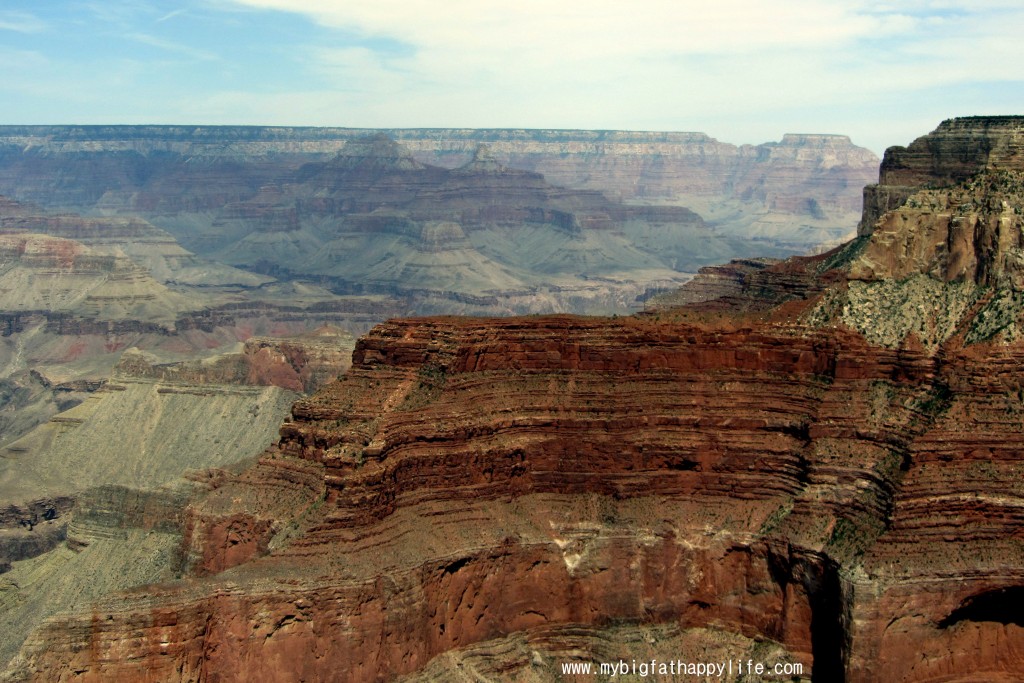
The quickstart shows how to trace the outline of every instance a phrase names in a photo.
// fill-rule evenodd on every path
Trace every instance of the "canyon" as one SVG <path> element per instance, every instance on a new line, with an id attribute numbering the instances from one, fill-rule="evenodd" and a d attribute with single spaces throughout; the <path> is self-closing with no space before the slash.
<path id="1" fill-rule="evenodd" d="M 243 467 L 275 440 L 278 427 L 297 397 L 320 387 L 348 368 L 354 339 L 339 329 L 321 328 L 312 333 L 285 338 L 251 337 L 239 352 L 223 353 L 200 359 L 167 363 L 151 353 L 132 348 L 124 351 L 109 378 L 82 387 L 78 405 L 62 411 L 0 447 L 0 605 L 0 658 L 10 659 L 31 629 L 54 612 L 135 585 L 182 576 L 180 523 L 190 499 L 213 488 L 234 470 Z"/>
<path id="2" fill-rule="evenodd" d="M 651 292 L 676 289 L 701 265 L 761 247 L 778 254 L 807 249 L 829 240 L 860 197 L 856 189 L 876 158 L 841 136 L 788 136 L 780 143 L 735 147 L 701 134 L 496 130 L 395 130 L 142 126 L 1 126 L 0 131 L 0 446 L 80 402 L 107 379 L 125 350 L 134 347 L 167 363 L 234 352 L 252 335 L 288 336 L 332 325 L 357 336 L 390 317 L 421 314 L 628 313 L 639 309 Z M 690 199 L 714 206 L 717 213 L 780 221 L 785 237 L 756 246 L 731 218 L 712 225 L 682 204 Z"/>
<path id="3" fill-rule="evenodd" d="M 415 317 L 381 322 L 355 342 L 349 369 L 339 378 L 329 329 L 302 352 L 298 341 L 250 339 L 238 357 L 166 363 L 142 350 L 122 355 L 112 383 L 45 428 L 89 453 L 89 405 L 139 392 L 134 401 L 173 401 L 186 380 L 226 406 L 242 395 L 238 410 L 204 408 L 187 419 L 198 439 L 218 420 L 230 420 L 253 441 L 235 455 L 161 474 L 143 491 L 103 473 L 83 492 L 56 484 L 42 503 L 7 509 L 0 521 L 33 520 L 22 554 L 1 577 L 8 680 L 308 680 L 397 681 L 476 680 L 525 681 L 594 680 L 561 674 L 560 664 L 659 658 L 800 665 L 790 681 L 1012 681 L 1024 665 L 1022 490 L 1024 187 L 1024 117 L 971 117 L 944 121 L 934 132 L 884 155 L 878 185 L 868 186 L 856 239 L 816 256 L 740 259 L 702 270 L 679 289 L 649 299 L 646 311 L 629 316 Z M 433 188 L 466 188 L 457 168 L 493 189 L 511 174 L 538 204 L 557 194 L 534 170 L 508 171 L 492 149 L 431 172 L 387 138 L 370 138 L 346 154 L 304 168 L 302 196 L 319 208 L 355 198 L 323 191 L 317 180 L 371 162 L 380 178 L 409 172 L 437 174 Z M 472 205 L 461 228 L 440 224 L 413 196 L 402 219 L 420 223 L 420 239 L 463 243 L 474 230 Z M 242 405 L 284 413 L 276 438 L 246 426 Z M 572 193 L 576 218 L 607 198 Z M 301 389 L 315 391 L 292 402 L 253 395 Z M 394 220 L 368 210 L 366 230 Z M 42 433 L 35 430 L 13 453 L 28 453 Z M 48 579 L 57 596 L 40 608 Z M 96 427 L 117 434 L 117 421 Z"/>
<path id="4" fill-rule="evenodd" d="M 700 133 L 432 129 L 392 130 L 232 127 L 0 126 L 0 194 L 55 210 L 143 219 L 168 232 L 194 255 L 278 279 L 326 284 L 334 293 L 387 295 L 407 299 L 406 313 L 496 314 L 562 312 L 619 314 L 639 309 L 637 298 L 652 289 L 674 289 L 700 267 L 737 256 L 783 256 L 834 245 L 849 235 L 861 205 L 860 188 L 872 178 L 878 158 L 840 135 L 787 135 L 778 143 L 732 146 Z"/>

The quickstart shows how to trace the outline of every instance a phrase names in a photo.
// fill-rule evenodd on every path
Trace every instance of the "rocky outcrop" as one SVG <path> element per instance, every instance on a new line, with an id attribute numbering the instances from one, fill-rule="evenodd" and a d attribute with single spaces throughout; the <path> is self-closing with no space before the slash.
<path id="1" fill-rule="evenodd" d="M 62 518 L 73 508 L 74 500 L 66 495 L 31 501 L 26 504 L 8 504 L 0 510 L 0 574 L 10 570 L 12 562 L 37 556 L 53 548 L 67 538 L 67 520 Z"/>
<path id="2" fill-rule="evenodd" d="M 266 559 L 234 567 L 235 581 L 277 582 L 266 561 L 289 571 L 299 611 L 290 617 L 273 606 L 284 596 L 277 587 L 253 599 L 244 588 L 214 610 L 207 598 L 178 597 L 175 634 L 169 638 L 170 670 L 146 659 L 129 677 L 151 666 L 157 679 L 217 642 L 217 651 L 247 676 L 265 675 L 246 666 L 245 642 L 220 629 L 222 615 L 246 629 L 256 611 L 274 611 L 267 636 L 293 659 L 319 638 L 306 624 L 345 621 L 351 645 L 323 650 L 323 663 L 298 664 L 315 676 L 319 665 L 348 680 L 370 680 L 410 671 L 449 648 L 537 627 L 573 623 L 601 628 L 611 620 L 635 621 L 650 612 L 660 621 L 686 616 L 686 625 L 699 626 L 716 620 L 753 635 L 785 599 L 768 568 L 768 547 L 750 550 L 733 535 L 705 535 L 728 516 L 743 509 L 742 534 L 751 534 L 801 486 L 800 441 L 786 427 L 806 405 L 794 399 L 792 415 L 753 417 L 730 424 L 725 402 L 737 400 L 693 379 L 719 369 L 718 334 L 690 328 L 664 330 L 652 325 L 560 318 L 517 321 L 395 323 L 379 330 L 356 350 L 356 369 L 326 393 L 294 407 L 295 422 L 285 425 L 282 453 L 322 464 L 326 498 L 300 538 Z M 734 336 L 752 363 L 796 371 L 801 392 L 816 392 L 816 372 L 827 372 L 834 352 L 823 339 L 796 350 L 754 333 Z M 467 517 L 477 519 L 468 547 L 445 543 Z M 187 614 L 218 614 L 207 636 L 193 631 Z M 696 578 L 712 557 L 723 561 L 721 572 Z M 743 391 L 753 403 L 766 386 L 753 380 Z M 656 377 L 661 406 L 653 409 L 647 383 Z M 98 620 L 113 638 L 121 616 Z M 93 675 L 116 678 L 117 670 L 98 663 Z M 752 464 L 733 475 L 726 470 L 733 459 Z M 234 533 L 250 538 L 256 528 L 234 526 Z M 324 561 L 346 567 L 342 574 L 331 573 Z M 454 592 L 463 597 L 446 608 L 442 603 Z M 760 451 L 766 439 L 774 444 L 771 457 Z M 215 557 L 204 556 L 204 566 L 221 567 Z M 645 352 L 647 343 L 661 349 L 654 357 Z M 706 403 L 706 410 L 688 411 L 685 406 Z M 107 635 L 94 634 L 108 653 Z M 78 633 L 78 627 L 64 624 L 63 633 Z"/>
<path id="3" fill-rule="evenodd" d="M 877 221 L 887 212 L 902 206 L 912 194 L 922 189 L 950 187 L 965 181 L 980 172 L 997 168 L 1006 171 L 1024 171 L 1024 116 L 984 116 L 950 119 L 942 122 L 935 131 L 919 138 L 906 147 L 891 147 L 886 152 L 880 168 L 878 184 L 865 186 L 863 215 L 858 231 L 859 236 L 870 234 L 875 228 Z"/>
<path id="4" fill-rule="evenodd" d="M 783 260 L 736 260 L 727 265 L 706 268 L 678 291 L 660 295 L 647 302 L 647 308 L 654 311 L 684 304 L 705 310 L 764 311 L 789 301 L 789 310 L 814 325 L 842 324 L 857 330 L 873 343 L 890 347 L 922 343 L 933 350 L 953 336 L 970 343 L 994 339 L 1012 341 L 1021 338 L 1021 271 L 1024 258 L 1021 217 L 1024 213 L 1024 184 L 1015 145 L 1024 124 L 1024 117 L 978 118 L 945 121 L 936 132 L 913 143 L 916 173 L 928 168 L 940 169 L 927 184 L 940 186 L 927 189 L 903 185 L 912 193 L 900 199 L 901 205 L 874 221 L 874 229 L 849 243 L 818 256 Z M 969 178 L 953 185 L 948 184 L 968 171 L 945 157 L 956 154 L 969 155 L 949 140 L 974 140 L 966 149 L 994 150 Z M 935 158 L 922 157 L 929 144 L 935 148 Z M 809 311 L 801 304 L 818 295 Z M 890 155 L 900 159 L 900 147 Z"/>
<path id="5" fill-rule="evenodd" d="M 778 263 L 777 259 L 738 259 L 722 265 L 702 267 L 693 279 L 678 289 L 658 294 L 645 304 L 645 312 L 691 305 L 729 309 L 741 301 L 749 290 L 751 281 L 754 275 Z"/>
<path id="6" fill-rule="evenodd" d="M 210 478 L 211 492 L 192 501 L 185 513 L 182 560 L 191 573 L 201 576 L 216 574 L 264 555 L 285 545 L 305 528 L 323 503 L 325 488 L 322 466 L 306 460 L 283 458 L 276 454 L 271 458 L 264 457 L 254 466 L 237 475 L 218 472 Z"/>
<path id="7" fill-rule="evenodd" d="M 1008 288 L 1017 291 L 1024 289 L 1024 240 L 1022 234 L 1024 217 L 1024 171 L 994 170 L 978 173 L 956 187 L 943 190 L 924 190 L 911 195 L 899 209 L 890 212 L 876 222 L 870 240 L 850 271 L 851 278 L 871 281 L 885 279 L 900 280 L 923 273 L 942 282 L 970 282 L 980 286 Z M 1024 139 L 1024 119 L 1020 133 Z"/>
<path id="8" fill-rule="evenodd" d="M 936 377 L 936 390 L 919 408 L 931 421 L 931 427 L 911 443 L 902 467 L 906 470 L 892 504 L 891 521 L 887 530 L 863 556 L 863 572 L 853 578 L 849 668 L 857 673 L 855 680 L 947 680 L 954 677 L 1011 680 L 1022 661 L 1024 638 L 1019 599 L 1024 580 L 1024 556 L 1021 552 L 1020 485 L 1016 474 L 1022 442 L 1019 424 L 1020 370 L 1024 357 L 1019 344 L 1009 348 L 972 347 L 950 354 Z"/>

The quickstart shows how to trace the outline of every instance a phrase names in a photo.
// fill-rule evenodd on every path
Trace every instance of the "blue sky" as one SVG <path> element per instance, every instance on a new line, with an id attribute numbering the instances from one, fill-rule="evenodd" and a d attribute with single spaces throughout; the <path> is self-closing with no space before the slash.
<path id="1" fill-rule="evenodd" d="M 785 132 L 843 133 L 877 152 L 930 131 L 945 117 L 974 114 L 1024 114 L 1024 4 L 1017 0 L 870 2 L 858 0 L 646 0 L 623 1 L 593 0 L 321 0 L 51 1 L 46 3 L 0 0 L 0 124 L 108 123 L 249 124 L 373 127 L 516 127 L 702 131 L 729 143 L 778 141 Z"/>

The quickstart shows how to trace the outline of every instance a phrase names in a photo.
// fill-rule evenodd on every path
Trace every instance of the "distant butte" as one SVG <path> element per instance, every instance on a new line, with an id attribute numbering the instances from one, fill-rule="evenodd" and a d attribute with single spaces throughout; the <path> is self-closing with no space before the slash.
<path id="1" fill-rule="evenodd" d="M 674 288 L 701 267 L 733 257 L 783 256 L 831 247 L 847 238 L 861 208 L 860 188 L 872 179 L 878 159 L 840 135 L 786 135 L 779 143 L 735 146 L 699 133 L 494 129 L 490 130 L 436 129 L 382 130 L 326 128 L 0 126 L 0 193 L 57 209 L 141 217 L 165 230 L 195 254 L 279 278 L 323 281 L 339 293 L 365 292 L 409 297 L 412 313 L 631 313 L 648 290 Z M 468 237 L 458 253 L 421 252 L 404 205 L 416 199 L 433 207 L 433 220 L 460 224 L 468 211 L 477 225 L 461 226 Z M 578 225 L 582 231 L 570 242 L 546 230 Z M 508 213 L 509 202 L 527 215 L 527 230 L 513 231 L 524 219 Z M 502 199 L 493 216 L 482 209 Z"/>

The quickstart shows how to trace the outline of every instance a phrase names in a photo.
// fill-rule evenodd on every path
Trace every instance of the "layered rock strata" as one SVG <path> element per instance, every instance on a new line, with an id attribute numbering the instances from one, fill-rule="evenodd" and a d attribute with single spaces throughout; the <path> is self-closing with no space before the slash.
<path id="1" fill-rule="evenodd" d="M 636 305 L 621 306 L 615 298 L 630 300 L 646 288 L 679 286 L 671 271 L 691 273 L 698 267 L 733 257 L 800 253 L 844 239 L 860 206 L 859 188 L 869 180 L 878 159 L 840 135 L 786 135 L 780 142 L 736 147 L 700 133 L 540 130 L 398 130 L 146 127 L 0 127 L 0 193 L 93 215 L 119 213 L 142 217 L 168 231 L 191 252 L 275 277 L 330 277 L 335 290 L 369 287 L 368 292 L 432 290 L 413 308 L 414 312 L 628 312 Z M 161 273 L 174 271 L 178 282 L 239 282 L 246 275 L 230 268 L 213 274 L 152 241 L 141 251 Z M 490 296 L 489 289 L 513 295 L 488 308 L 465 310 L 456 299 L 443 308 L 435 303 L 450 293 Z M 444 245 L 419 236 L 432 221 L 458 227 L 468 236 Z M 683 205 L 695 204 L 710 216 L 716 230 L 707 231 Z M 591 284 L 596 278 L 615 290 L 609 297 Z M 388 150 L 387 139 L 399 142 L 410 154 Z M 532 306 L 521 306 L 513 297 L 532 298 Z M 541 241 L 548 247 L 538 254 L 529 246 Z M 579 304 L 605 296 L 599 307 Z M 485 157 L 476 158 L 481 144 L 489 149 Z M 405 206 L 419 196 L 419 207 Z M 432 215 L 416 218 L 426 207 Z"/>
<path id="2" fill-rule="evenodd" d="M 326 279 L 336 291 L 406 292 L 416 299 L 421 310 L 430 307 L 423 299 L 476 300 L 483 305 L 485 297 L 516 311 L 515 297 L 542 299 L 544 289 L 563 300 L 577 292 L 582 300 L 596 285 L 639 293 L 654 280 L 680 283 L 686 279 L 645 245 L 657 231 L 721 242 L 694 213 L 682 207 L 662 206 L 634 207 L 611 201 L 597 192 L 553 187 L 541 174 L 504 167 L 484 154 L 455 170 L 419 163 L 405 148 L 384 135 L 352 140 L 331 160 L 306 164 L 271 191 L 263 190 L 253 200 L 234 203 L 220 221 L 220 229 L 195 237 L 197 248 L 213 248 L 226 260 L 251 267 L 273 267 L 276 273 L 292 278 L 313 276 Z M 258 219 L 255 232 L 251 222 L 260 214 L 283 217 L 282 223 Z"/>
<path id="3" fill-rule="evenodd" d="M 264 532 L 272 528 L 286 538 L 288 530 L 278 523 L 298 516 L 318 500 L 315 465 L 275 461 L 269 468 L 260 463 L 242 476 L 223 469 L 194 473 L 187 478 L 152 491 L 107 485 L 81 493 L 67 532 L 69 540 L 51 552 L 15 564 L 9 574 L 0 576 L 0 656 L 5 662 L 15 653 L 33 627 L 51 614 L 100 599 L 105 595 L 150 582 L 168 582 L 188 571 L 199 573 L 210 569 L 202 554 L 215 554 L 217 561 L 245 559 L 267 544 L 257 546 L 245 530 L 252 526 Z M 259 499 L 248 497 L 239 485 L 255 477 L 261 484 Z M 244 513 L 230 509 L 244 502 Z M 203 532 L 195 530 L 197 520 L 202 520 Z"/>
<path id="4" fill-rule="evenodd" d="M 594 662 L 624 651 L 660 658 L 667 650 L 788 665 L 790 681 L 1014 681 L 1024 661 L 1024 629 L 1019 610 L 1024 581 L 1020 470 L 1024 351 L 1012 333 L 1024 311 L 1016 283 L 1012 218 L 1024 197 L 1010 186 L 992 186 L 995 168 L 952 189 L 930 191 L 936 207 L 973 203 L 980 207 L 965 224 L 984 238 L 951 243 L 952 221 L 938 210 L 901 233 L 901 214 L 889 214 L 890 226 L 817 258 L 741 262 L 706 273 L 707 287 L 686 305 L 621 319 L 556 316 L 503 319 L 424 318 L 383 323 L 357 343 L 348 375 L 295 404 L 277 443 L 252 471 L 226 477 L 209 496 L 190 504 L 181 557 L 195 578 L 105 599 L 55 617 L 29 637 L 8 673 L 13 679 L 150 680 L 325 678 L 361 681 L 434 680 L 460 671 L 501 680 L 554 680 L 559 661 Z M 881 258 L 897 238 L 909 246 L 887 262 Z M 914 292 L 938 296 L 927 306 Z"/>
<path id="5" fill-rule="evenodd" d="M 245 543 L 247 526 L 254 525 L 257 540 L 278 522 L 272 517 L 253 517 L 260 507 L 247 497 L 243 511 L 223 512 L 213 504 L 218 493 L 230 488 L 240 461 L 249 464 L 270 442 L 297 392 L 312 391 L 348 369 L 354 338 L 336 328 L 322 328 L 309 335 L 289 338 L 251 337 L 239 352 L 177 363 L 160 362 L 153 354 L 135 349 L 124 351 L 110 381 L 93 386 L 74 381 L 70 389 L 93 391 L 84 404 L 52 416 L 48 422 L 4 446 L 0 460 L 0 575 L 0 660 L 7 664 L 33 627 L 56 611 L 135 585 L 178 577 L 190 569 L 198 573 L 217 566 L 203 556 L 227 548 L 227 562 L 237 562 L 268 546 Z M 203 532 L 197 536 L 195 517 L 203 519 Z"/>
<path id="6" fill-rule="evenodd" d="M 877 184 L 867 185 L 864 190 L 863 215 L 858 230 L 858 235 L 867 235 L 873 231 L 878 220 L 887 212 L 902 206 L 911 195 L 922 189 L 949 187 L 958 184 L 983 171 L 996 168 L 1017 171 L 1024 171 L 1024 116 L 978 116 L 945 120 L 930 134 L 920 137 L 906 147 L 892 147 L 887 150 L 882 161 Z"/>
<path id="7" fill-rule="evenodd" d="M 52 202 L 52 195 L 39 193 L 26 184 L 46 177 L 48 166 L 64 159 L 107 166 L 107 176 L 123 188 L 134 188 L 153 171 L 160 154 L 180 174 L 182 159 L 202 160 L 203 170 L 216 172 L 222 167 L 246 167 L 237 186 L 251 192 L 269 179 L 274 164 L 287 166 L 330 157 L 352 140 L 383 132 L 412 150 L 418 161 L 453 168 L 470 162 L 480 144 L 488 145 L 493 159 L 502 165 L 542 173 L 556 184 L 576 188 L 588 188 L 628 198 L 704 194 L 754 196 L 806 214 L 816 205 L 820 211 L 860 210 L 859 188 L 871 180 L 878 158 L 841 135 L 786 134 L 780 142 L 738 146 L 718 141 L 704 133 L 489 129 L 410 129 L 384 130 L 325 128 L 102 126 L 0 126 L 3 159 L 12 170 L 0 176 L 0 188 L 24 187 L 17 195 Z M 95 185 L 103 174 L 97 172 L 92 183 L 75 184 L 95 201 L 107 194 L 112 201 L 116 191 Z M 80 200 L 68 197 L 60 203 L 77 205 Z"/>
<path id="8" fill-rule="evenodd" d="M 951 622 L 975 623 L 958 616 L 962 601 L 1008 577 L 1013 545 L 992 547 L 971 585 L 950 592 L 927 559 L 936 541 L 897 530 L 920 528 L 941 509 L 958 524 L 959 497 L 915 489 L 931 443 L 942 442 L 947 452 L 967 448 L 940 418 L 951 400 L 975 401 L 981 387 L 968 378 L 947 388 L 945 374 L 970 375 L 965 369 L 922 352 L 872 349 L 857 335 L 776 326 L 728 331 L 677 323 L 542 318 L 504 321 L 427 320 L 389 323 L 361 341 L 346 379 L 297 404 L 282 431 L 280 467 L 298 458 L 321 466 L 326 498 L 290 545 L 232 570 L 229 591 L 216 577 L 155 594 L 162 607 L 97 606 L 101 617 L 55 621 L 26 652 L 22 671 L 81 672 L 87 678 L 208 676 L 226 668 L 256 680 L 272 680 L 268 660 L 313 677 L 326 670 L 350 680 L 383 680 L 417 669 L 450 648 L 555 627 L 606 628 L 610 623 L 677 624 L 686 629 L 711 627 L 778 642 L 793 660 L 821 679 L 878 680 L 862 661 L 889 643 L 869 623 L 847 632 L 847 618 L 873 613 L 872 625 L 908 618 L 921 642 L 945 642 Z M 910 576 L 934 582 L 929 619 L 915 621 L 920 605 L 898 602 Z M 898 545 L 903 579 L 860 566 Z M 273 531 L 249 524 L 231 527 L 257 547 L 270 547 Z M 130 645 L 120 634 L 144 614 L 144 637 Z M 217 570 L 237 563 L 230 555 L 203 555 L 202 564 Z M 960 533 L 957 542 L 974 549 L 989 541 Z M 79 651 L 74 643 L 87 634 L 95 649 Z M 240 635 L 254 629 L 267 631 L 256 641 Z"/>

